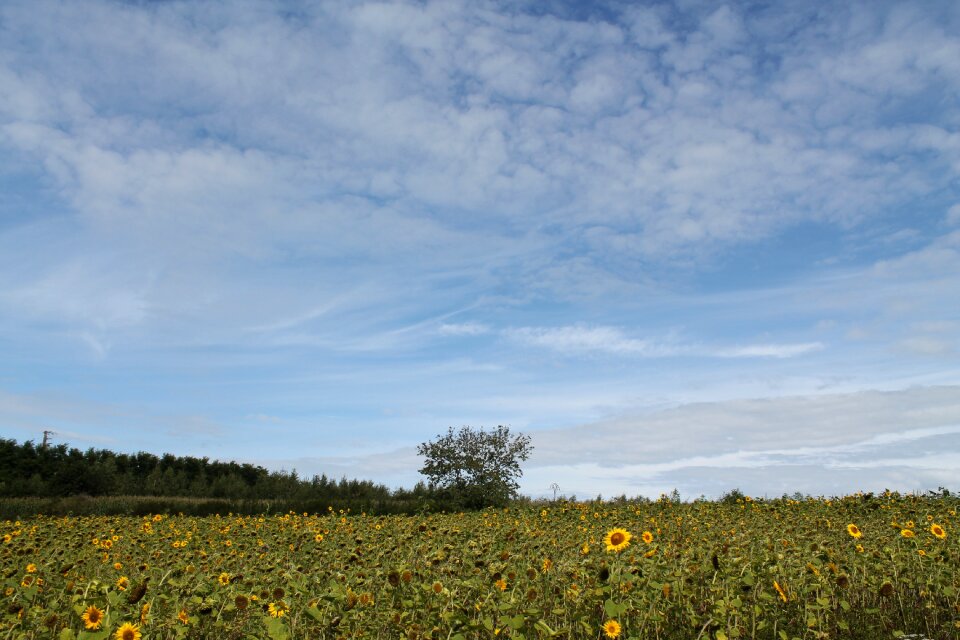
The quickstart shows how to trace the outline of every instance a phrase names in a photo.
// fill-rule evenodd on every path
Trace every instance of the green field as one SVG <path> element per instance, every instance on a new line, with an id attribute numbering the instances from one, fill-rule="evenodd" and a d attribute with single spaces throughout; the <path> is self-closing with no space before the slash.
<path id="1" fill-rule="evenodd" d="M 875 639 L 910 634 L 937 640 L 960 637 L 960 559 L 955 498 L 888 495 L 824 499 L 714 502 L 558 503 L 467 513 L 383 517 L 337 512 L 267 516 L 32 517 L 2 523 L 0 550 L 4 599 L 0 638 L 492 638 L 836 638 Z"/>

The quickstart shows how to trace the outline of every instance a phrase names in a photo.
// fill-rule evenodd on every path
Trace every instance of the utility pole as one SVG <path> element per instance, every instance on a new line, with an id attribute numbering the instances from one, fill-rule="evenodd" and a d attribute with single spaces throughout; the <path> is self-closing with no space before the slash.
<path id="1" fill-rule="evenodd" d="M 46 451 L 49 441 L 49 436 L 55 435 L 55 432 L 48 430 L 43 430 L 43 438 L 41 448 Z"/>

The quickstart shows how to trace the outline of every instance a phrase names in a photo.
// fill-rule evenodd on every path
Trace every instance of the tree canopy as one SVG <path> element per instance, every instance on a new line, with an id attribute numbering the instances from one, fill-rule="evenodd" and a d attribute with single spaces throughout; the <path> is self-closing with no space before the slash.
<path id="1" fill-rule="evenodd" d="M 508 427 L 500 426 L 490 431 L 464 426 L 457 430 L 452 427 L 444 434 L 431 441 L 419 445 L 418 453 L 426 459 L 420 473 L 428 477 L 431 488 L 439 490 L 447 500 L 460 507 L 468 509 L 503 505 L 517 497 L 519 487 L 518 480 L 522 475 L 520 463 L 528 459 L 532 451 L 531 438 L 523 434 L 512 435 Z"/>

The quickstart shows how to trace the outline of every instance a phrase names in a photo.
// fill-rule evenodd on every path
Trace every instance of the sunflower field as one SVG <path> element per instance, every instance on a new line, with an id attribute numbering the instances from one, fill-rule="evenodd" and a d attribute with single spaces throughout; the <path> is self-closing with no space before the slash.
<path id="1" fill-rule="evenodd" d="M 960 560 L 955 499 L 950 496 L 924 497 L 891 493 L 833 499 L 706 501 L 555 503 L 478 512 L 403 516 L 377 516 L 334 511 L 266 516 L 33 517 L 0 523 L 3 608 L 0 614 L 0 638 L 51 638 L 63 640 L 367 638 L 413 639 L 532 638 L 712 639 L 923 638 L 942 640 L 960 637 Z"/>

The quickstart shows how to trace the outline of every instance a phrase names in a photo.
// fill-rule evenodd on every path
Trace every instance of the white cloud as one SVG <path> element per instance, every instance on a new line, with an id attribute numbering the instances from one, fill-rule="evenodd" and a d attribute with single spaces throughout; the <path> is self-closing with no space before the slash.
<path id="1" fill-rule="evenodd" d="M 663 355 L 663 350 L 647 341 L 627 337 L 617 328 L 605 327 L 565 326 L 553 328 L 535 327 L 526 327 L 506 330 L 505 334 L 508 338 L 527 345 L 547 348 L 563 353 L 586 353 L 595 352 L 619 354 L 652 355 Z"/>
<path id="2" fill-rule="evenodd" d="M 825 346 L 819 342 L 788 344 L 760 344 L 720 349 L 715 354 L 721 357 L 763 357 L 788 358 L 822 350 Z"/>
<path id="3" fill-rule="evenodd" d="M 466 323 L 442 323 L 437 331 L 442 335 L 455 336 L 476 336 L 486 334 L 490 332 L 490 327 L 481 323 L 468 322 Z"/>
<path id="4" fill-rule="evenodd" d="M 511 340 L 528 346 L 544 348 L 567 354 L 601 354 L 630 355 L 646 357 L 699 356 L 731 358 L 752 358 L 759 357 L 790 358 L 821 350 L 825 347 L 821 342 L 776 344 L 767 343 L 728 347 L 707 347 L 695 344 L 684 344 L 673 336 L 657 340 L 645 340 L 629 337 L 620 328 L 605 326 L 586 326 L 577 325 L 557 327 L 524 327 L 504 330 L 502 334 Z"/>

